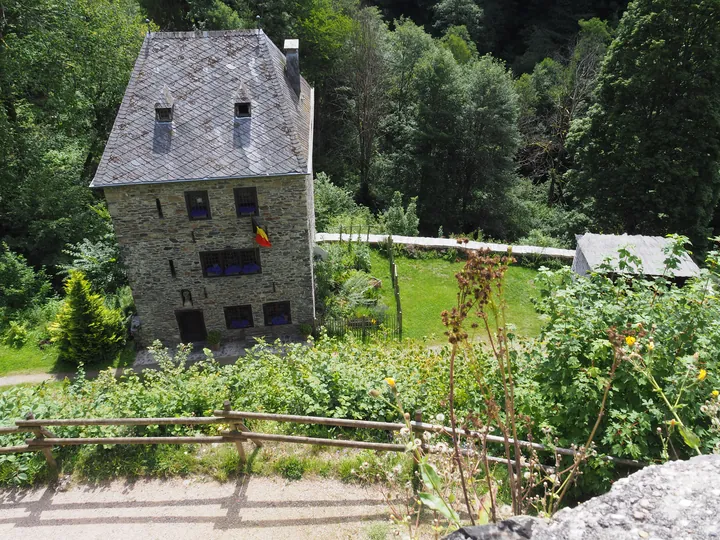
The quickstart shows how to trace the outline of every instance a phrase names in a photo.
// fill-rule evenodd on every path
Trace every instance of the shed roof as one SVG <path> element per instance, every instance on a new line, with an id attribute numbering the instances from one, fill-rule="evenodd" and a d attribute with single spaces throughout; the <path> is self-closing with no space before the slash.
<path id="1" fill-rule="evenodd" d="M 594 269 L 604 262 L 605 258 L 610 258 L 613 267 L 617 268 L 618 258 L 618 250 L 624 248 L 642 260 L 642 270 L 645 275 L 659 276 L 664 273 L 666 255 L 663 249 L 670 244 L 670 240 L 660 236 L 622 235 L 607 235 L 587 233 L 577 237 L 577 249 L 585 258 L 590 269 Z M 679 267 L 673 270 L 673 275 L 679 277 L 691 277 L 699 274 L 699 266 L 687 255 L 683 255 L 680 259 Z"/>
<path id="2" fill-rule="evenodd" d="M 312 90 L 303 78 L 299 97 L 292 89 L 285 74 L 285 56 L 260 29 L 230 31 L 148 33 L 142 46 L 102 158 L 91 186 L 96 187 L 208 179 L 308 174 L 311 162 Z M 155 107 L 161 96 L 173 96 L 173 123 L 155 122 Z M 234 103 L 241 94 L 251 102 L 251 118 L 234 118 Z"/>

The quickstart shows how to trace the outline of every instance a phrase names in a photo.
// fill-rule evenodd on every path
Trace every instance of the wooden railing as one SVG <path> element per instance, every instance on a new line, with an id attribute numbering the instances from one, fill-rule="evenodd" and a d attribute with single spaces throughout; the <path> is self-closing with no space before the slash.
<path id="1" fill-rule="evenodd" d="M 25 420 L 17 420 L 14 426 L 0 427 L 0 435 L 7 434 L 33 433 L 35 437 L 26 439 L 26 444 L 0 448 L 0 454 L 11 454 L 27 452 L 43 452 L 52 475 L 58 472 L 57 464 L 52 454 L 52 447 L 59 446 L 133 444 L 189 444 L 234 443 L 244 462 L 245 452 L 242 443 L 249 441 L 259 448 L 264 441 L 377 450 L 382 451 L 406 452 L 405 444 L 333 439 L 281 434 L 254 432 L 245 425 L 245 419 L 312 425 L 321 425 L 347 428 L 392 431 L 400 431 L 406 424 L 340 418 L 318 417 L 231 410 L 230 403 L 226 400 L 223 409 L 213 411 L 214 417 L 113 418 L 35 419 L 31 413 Z M 227 425 L 229 429 L 220 431 L 220 435 L 176 436 L 79 437 L 59 437 L 47 428 L 77 426 L 141 426 L 164 425 L 209 425 L 214 424 Z M 452 429 L 446 426 L 423 423 L 421 411 L 416 411 L 415 420 L 410 423 L 413 432 L 427 431 L 452 436 Z M 574 456 L 579 453 L 572 449 L 549 447 L 535 442 L 519 441 L 519 446 L 537 451 L 554 452 L 561 455 Z M 489 443 L 505 443 L 504 438 L 461 428 L 456 435 L 471 439 L 484 439 Z M 623 466 L 642 467 L 646 464 L 637 461 L 605 456 L 606 460 Z M 505 463 L 507 459 L 488 456 L 489 461 Z"/>

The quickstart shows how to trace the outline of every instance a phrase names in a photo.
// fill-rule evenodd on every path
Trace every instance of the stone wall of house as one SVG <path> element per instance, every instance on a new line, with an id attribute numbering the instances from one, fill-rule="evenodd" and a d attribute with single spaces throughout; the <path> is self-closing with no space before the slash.
<path id="1" fill-rule="evenodd" d="M 158 338 L 167 344 L 181 341 L 175 311 L 191 308 L 202 310 L 207 331 L 220 330 L 225 339 L 238 339 L 258 335 L 276 337 L 297 333 L 299 324 L 312 322 L 314 317 L 314 301 L 312 267 L 312 231 L 308 189 L 312 190 L 312 180 L 303 176 L 165 183 L 105 188 L 105 196 L 128 272 L 138 314 L 141 320 L 140 343 L 146 345 Z M 260 247 L 261 274 L 209 277 L 203 277 L 199 253 L 203 251 L 257 248 L 251 217 L 237 217 L 233 189 L 237 187 L 256 187 L 260 214 L 272 243 L 270 248 Z M 292 325 L 264 327 L 263 303 L 278 301 L 290 301 Z M 226 328 L 224 306 L 252 305 L 254 328 L 230 330 Z M 184 192 L 208 191 L 211 220 L 189 220 Z M 181 292 L 185 289 L 191 291 L 192 305 L 184 304 Z M 169 260 L 174 263 L 175 277 L 171 275 Z M 161 205 L 163 217 L 159 216 L 156 199 Z"/>

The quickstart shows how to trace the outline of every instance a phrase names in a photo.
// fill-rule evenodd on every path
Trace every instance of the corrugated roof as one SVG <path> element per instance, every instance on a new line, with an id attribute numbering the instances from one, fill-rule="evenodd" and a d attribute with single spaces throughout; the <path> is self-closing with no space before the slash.
<path id="1" fill-rule="evenodd" d="M 644 274 L 657 276 L 662 275 L 665 269 L 665 262 L 666 256 L 663 249 L 670 244 L 670 240 L 665 237 L 633 235 L 605 235 L 589 233 L 577 237 L 578 250 L 582 252 L 590 268 L 594 269 L 609 257 L 614 268 L 617 268 L 618 258 L 618 250 L 625 247 L 630 253 L 641 259 Z M 699 274 L 699 267 L 687 254 L 680 258 L 679 267 L 672 272 L 676 277 L 691 277 Z"/>
<path id="2" fill-rule="evenodd" d="M 295 94 L 285 76 L 285 56 L 261 30 L 238 30 L 234 31 L 151 33 L 146 36 L 92 185 L 98 187 L 130 184 L 273 175 L 304 174 L 308 172 L 312 116 L 312 89 L 302 78 L 300 97 Z M 155 104 L 165 95 L 171 95 L 174 105 L 172 125 L 155 122 Z M 252 118 L 234 119 L 234 101 L 240 93 L 251 101 Z"/>

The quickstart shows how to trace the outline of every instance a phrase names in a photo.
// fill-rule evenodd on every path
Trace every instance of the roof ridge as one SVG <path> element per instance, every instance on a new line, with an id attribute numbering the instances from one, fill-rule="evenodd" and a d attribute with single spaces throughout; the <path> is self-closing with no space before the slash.
<path id="1" fill-rule="evenodd" d="M 185 31 L 151 32 L 148 33 L 151 39 L 172 39 L 199 38 L 228 37 L 242 35 L 255 35 L 266 34 L 260 29 L 236 29 L 234 30 L 205 30 Z"/>
<path id="2" fill-rule="evenodd" d="M 290 111 L 285 98 L 282 94 L 282 90 L 281 83 L 278 79 L 272 56 L 273 52 L 270 49 L 270 44 L 274 47 L 276 51 L 282 55 L 282 51 L 274 44 L 267 35 L 263 33 L 265 36 L 265 45 L 267 52 L 266 59 L 269 63 L 269 67 L 272 73 L 271 77 L 276 91 L 280 93 L 280 107 L 283 117 L 288 129 L 294 153 L 301 168 L 307 170 L 307 161 L 302 155 L 299 136 L 296 132 L 294 122 L 290 117 L 291 111 Z"/>

